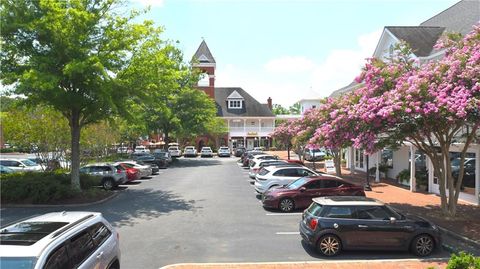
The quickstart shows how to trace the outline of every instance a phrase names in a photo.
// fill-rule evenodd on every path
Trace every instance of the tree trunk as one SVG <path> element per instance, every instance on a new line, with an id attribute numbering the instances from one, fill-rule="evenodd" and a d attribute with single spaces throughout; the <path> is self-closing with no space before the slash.
<path id="1" fill-rule="evenodd" d="M 342 175 L 341 172 L 341 149 L 334 149 L 336 150 L 332 150 L 333 157 L 335 166 L 336 175 L 340 177 Z"/>
<path id="2" fill-rule="evenodd" d="M 69 120 L 69 122 L 71 133 L 71 184 L 73 189 L 77 190 L 81 190 L 79 168 L 80 170 L 80 133 L 81 129 L 80 122 L 80 116 L 78 111 L 72 110 Z"/>

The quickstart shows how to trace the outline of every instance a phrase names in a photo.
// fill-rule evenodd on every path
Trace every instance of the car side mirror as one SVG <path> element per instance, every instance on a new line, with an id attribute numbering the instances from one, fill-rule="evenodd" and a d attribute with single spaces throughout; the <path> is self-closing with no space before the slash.
<path id="1" fill-rule="evenodd" d="M 306 188 L 305 187 L 301 187 L 300 189 L 299 187 L 299 191 L 302 192 L 306 191 Z"/>
<path id="2" fill-rule="evenodd" d="M 19 167 L 23 168 L 27 167 L 25 165 L 21 164 L 20 163 Z"/>
<path id="3" fill-rule="evenodd" d="M 390 217 L 390 223 L 393 224 L 396 222 L 396 218 L 394 217 Z"/>

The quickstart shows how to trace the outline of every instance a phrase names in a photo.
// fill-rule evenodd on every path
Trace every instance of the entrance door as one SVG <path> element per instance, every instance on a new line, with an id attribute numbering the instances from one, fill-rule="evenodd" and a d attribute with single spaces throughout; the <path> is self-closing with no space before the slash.
<path id="1" fill-rule="evenodd" d="M 247 139 L 247 150 L 252 150 L 254 147 L 254 140 L 252 139 Z"/>

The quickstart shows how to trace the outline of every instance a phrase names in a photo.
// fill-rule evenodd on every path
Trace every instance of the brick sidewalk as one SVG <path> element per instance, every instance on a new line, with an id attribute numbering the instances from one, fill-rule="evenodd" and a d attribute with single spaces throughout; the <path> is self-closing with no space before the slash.
<path id="1" fill-rule="evenodd" d="M 255 268 L 268 269 L 288 269 L 292 268 L 313 269 L 349 269 L 353 268 L 358 269 L 424 269 L 429 268 L 442 269 L 447 267 L 447 261 L 417 260 L 395 261 L 389 260 L 387 261 L 333 261 L 311 262 L 274 263 L 245 263 L 241 264 L 237 263 L 209 264 L 204 264 L 200 263 L 196 264 L 178 264 L 161 267 L 164 269 L 217 269 L 221 268 L 236 269 L 251 269 Z"/>

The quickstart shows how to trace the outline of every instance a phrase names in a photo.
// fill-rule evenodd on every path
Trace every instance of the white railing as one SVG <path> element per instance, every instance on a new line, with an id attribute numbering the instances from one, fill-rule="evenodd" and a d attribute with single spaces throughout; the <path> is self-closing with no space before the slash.
<path id="1" fill-rule="evenodd" d="M 247 127 L 231 127 L 229 128 L 229 132 L 238 133 L 244 133 L 242 132 L 248 133 L 250 132 L 271 133 L 274 131 L 274 127 L 267 127 L 249 126 Z"/>

